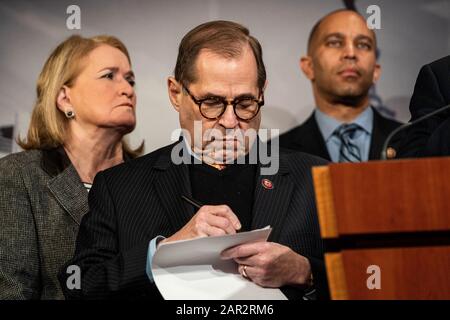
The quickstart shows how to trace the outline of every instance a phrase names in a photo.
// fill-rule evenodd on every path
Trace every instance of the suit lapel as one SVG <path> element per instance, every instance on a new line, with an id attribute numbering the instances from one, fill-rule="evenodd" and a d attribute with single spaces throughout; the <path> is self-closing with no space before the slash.
<path id="1" fill-rule="evenodd" d="M 387 132 L 382 124 L 382 120 L 381 116 L 376 109 L 371 107 L 373 111 L 373 124 L 372 135 L 369 154 L 369 160 L 376 160 L 380 159 L 381 151 L 385 140 L 389 132 Z"/>
<path id="2" fill-rule="evenodd" d="M 88 193 L 81 182 L 77 172 L 73 165 L 70 165 L 59 174 L 50 180 L 47 185 L 50 191 L 55 197 L 59 204 L 65 209 L 75 222 L 79 225 L 84 214 L 88 213 Z"/>
<path id="3" fill-rule="evenodd" d="M 68 158 L 63 148 L 55 148 L 57 149 L 43 150 L 43 154 L 41 166 L 51 177 L 47 184 L 47 186 L 58 202 L 78 225 L 79 225 L 84 214 L 88 212 L 88 193 L 81 182 L 78 173 Z"/>
<path id="4" fill-rule="evenodd" d="M 190 197 L 192 192 L 191 191 L 188 168 L 186 164 L 175 165 L 171 160 L 170 155 L 172 148 L 170 148 L 170 151 L 162 154 L 153 166 L 158 169 L 156 178 L 154 182 L 154 187 L 160 200 L 168 215 L 168 218 L 172 225 L 175 231 L 180 229 L 192 218 L 196 211 L 196 209 L 182 200 L 181 195 L 184 195 Z"/>
<path id="5" fill-rule="evenodd" d="M 304 129 L 299 138 L 299 140 L 304 147 L 305 152 L 318 156 L 325 159 L 331 160 L 328 150 L 326 146 L 325 141 L 317 123 L 314 116 L 314 112 L 307 120 L 304 125 Z"/>
<path id="6" fill-rule="evenodd" d="M 287 163 L 282 155 L 279 160 L 280 166 L 278 172 L 274 175 L 267 176 L 261 175 L 261 165 L 259 166 L 258 171 L 259 172 L 256 183 L 253 210 L 252 230 L 265 227 L 265 226 L 270 225 L 273 229 L 268 241 L 277 241 L 287 213 L 294 185 L 289 179 Z M 271 182 L 272 188 L 268 188 L 267 181 Z M 267 184 L 263 184 L 265 180 Z"/>

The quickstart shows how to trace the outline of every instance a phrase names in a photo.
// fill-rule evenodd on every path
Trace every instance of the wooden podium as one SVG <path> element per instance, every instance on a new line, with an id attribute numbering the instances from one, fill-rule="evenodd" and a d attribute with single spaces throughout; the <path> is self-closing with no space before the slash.
<path id="1" fill-rule="evenodd" d="M 354 164 L 334 164 L 312 168 L 321 233 L 325 243 L 325 259 L 331 299 L 450 299 L 450 158 L 428 158 L 417 160 L 377 161 Z"/>

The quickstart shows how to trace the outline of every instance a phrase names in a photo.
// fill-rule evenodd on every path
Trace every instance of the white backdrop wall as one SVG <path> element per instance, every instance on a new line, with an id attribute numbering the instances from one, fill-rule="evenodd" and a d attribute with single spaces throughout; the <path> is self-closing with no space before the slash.
<path id="1" fill-rule="evenodd" d="M 167 76 L 171 75 L 175 64 L 178 45 L 183 35 L 198 24 L 215 19 L 232 20 L 246 25 L 262 44 L 269 82 L 265 97 L 266 105 L 263 109 L 263 127 L 279 128 L 282 132 L 305 120 L 314 107 L 310 84 L 300 71 L 298 65 L 299 57 L 305 53 L 307 37 L 312 26 L 318 19 L 329 11 L 343 7 L 343 2 L 339 0 L 175 0 L 80 0 L 72 1 L 26 0 L 0 1 L 0 126 L 15 125 L 17 134 L 25 135 L 35 97 L 35 81 L 48 55 L 56 45 L 70 35 L 76 33 L 89 36 L 105 33 L 115 35 L 124 41 L 130 52 L 137 79 L 138 111 L 138 125 L 129 138 L 134 146 L 144 139 L 147 153 L 170 142 L 170 135 L 178 126 L 178 116 L 169 103 L 166 86 Z M 450 53 L 450 0 L 357 0 L 356 5 L 362 14 L 370 4 L 377 4 L 381 9 L 381 30 L 377 31 L 383 75 L 376 88 L 378 94 L 397 119 L 404 121 L 409 119 L 408 104 L 420 66 Z M 66 8 L 73 3 L 81 7 L 81 30 L 68 30 L 66 26 Z"/>

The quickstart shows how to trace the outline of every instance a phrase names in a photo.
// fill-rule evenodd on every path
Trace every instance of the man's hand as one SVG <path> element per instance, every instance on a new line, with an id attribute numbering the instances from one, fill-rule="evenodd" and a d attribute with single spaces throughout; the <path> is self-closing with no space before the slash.
<path id="1" fill-rule="evenodd" d="M 311 267 L 308 259 L 296 253 L 288 247 L 276 243 L 266 242 L 256 242 L 241 245 L 228 249 L 222 252 L 222 259 L 232 259 L 239 264 L 239 271 L 242 275 L 246 275 L 248 279 L 263 287 L 269 287 L 278 288 L 285 285 L 304 286 L 309 285 L 311 274 Z"/>
<path id="2" fill-rule="evenodd" d="M 183 240 L 201 237 L 214 236 L 219 236 L 227 234 L 235 234 L 241 227 L 239 220 L 229 207 L 225 205 L 217 205 L 215 206 L 202 206 L 187 224 L 181 229 L 170 237 L 161 241 L 161 242 L 170 242 L 179 240 Z"/>

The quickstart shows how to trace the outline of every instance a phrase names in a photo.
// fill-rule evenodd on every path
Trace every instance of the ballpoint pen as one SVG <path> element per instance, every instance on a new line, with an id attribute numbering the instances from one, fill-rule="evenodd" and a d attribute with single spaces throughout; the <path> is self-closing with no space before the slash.
<path id="1" fill-rule="evenodd" d="M 199 209 L 204 205 L 199 202 L 195 200 L 191 199 L 188 197 L 184 195 L 182 195 L 181 198 L 198 209 Z"/>
<path id="2" fill-rule="evenodd" d="M 203 205 L 202 203 L 196 200 L 194 200 L 184 195 L 182 195 L 181 198 L 187 202 L 195 207 L 195 208 L 200 209 Z M 238 229 L 237 232 L 240 232 Z"/>

